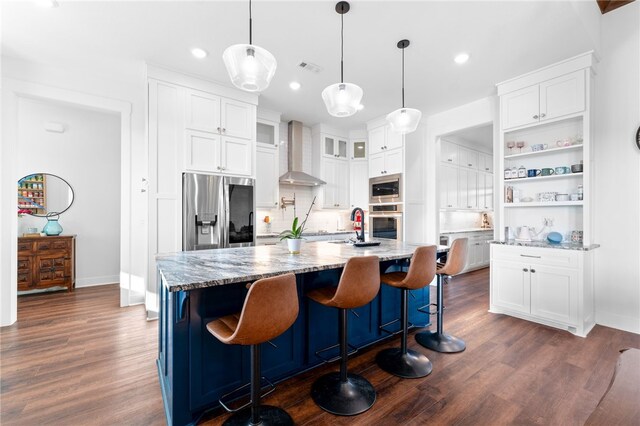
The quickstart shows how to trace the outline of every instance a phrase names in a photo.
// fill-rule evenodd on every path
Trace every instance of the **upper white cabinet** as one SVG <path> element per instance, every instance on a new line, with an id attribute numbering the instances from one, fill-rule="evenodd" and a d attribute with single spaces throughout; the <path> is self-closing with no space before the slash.
<path id="1" fill-rule="evenodd" d="M 323 197 L 322 198 L 322 204 L 323 208 L 334 209 L 349 209 L 349 163 L 336 158 L 332 159 L 327 158 L 323 158 L 322 163 L 323 172 L 321 174 L 321 178 L 326 181 L 326 185 L 322 186 Z"/>
<path id="2" fill-rule="evenodd" d="M 190 130 L 185 131 L 185 169 L 194 171 L 207 172 L 219 172 L 222 165 L 221 158 L 221 137 L 219 134 Z"/>
<path id="3" fill-rule="evenodd" d="M 442 139 L 441 144 L 441 161 L 449 164 L 456 165 L 458 164 L 458 145 Z"/>
<path id="4" fill-rule="evenodd" d="M 256 192 L 256 207 L 265 208 L 273 208 L 279 206 L 279 150 L 271 147 L 259 144 L 256 150 L 256 180 L 255 184 Z"/>
<path id="5" fill-rule="evenodd" d="M 493 155 L 480 152 L 478 153 L 479 159 L 478 166 L 478 170 L 488 173 L 492 173 L 494 172 L 493 167 Z"/>
<path id="6" fill-rule="evenodd" d="M 444 164 L 440 166 L 439 173 L 439 178 L 440 208 L 443 209 L 454 209 L 458 207 L 458 168 Z"/>
<path id="7" fill-rule="evenodd" d="M 574 72 L 544 81 L 540 83 L 506 93 L 500 97 L 501 107 L 501 123 L 502 129 L 509 129 L 549 120 L 583 111 L 585 107 L 585 73 L 583 69 Z"/>
<path id="8" fill-rule="evenodd" d="M 403 136 L 392 131 L 389 125 L 383 125 L 370 130 L 369 131 L 369 139 L 370 153 L 371 155 L 390 150 L 401 148 L 403 147 Z"/>
<path id="9" fill-rule="evenodd" d="M 348 158 L 348 144 L 347 139 L 335 136 L 323 134 L 321 138 L 323 142 L 323 148 L 322 153 L 324 157 L 331 158 L 337 158 L 345 160 L 349 159 Z"/>
<path id="10" fill-rule="evenodd" d="M 479 153 L 478 151 L 459 146 L 458 151 L 459 158 L 458 162 L 458 166 L 473 169 L 478 169 Z"/>
<path id="11" fill-rule="evenodd" d="M 252 175 L 254 144 L 250 141 L 229 137 L 223 136 L 221 146 L 221 157 L 222 159 L 219 171 L 230 174 L 248 176 Z"/>
<path id="12" fill-rule="evenodd" d="M 368 148 L 366 140 L 362 139 L 351 139 L 350 144 L 350 159 L 353 161 L 366 161 L 368 154 Z"/>
<path id="13" fill-rule="evenodd" d="M 369 177 L 375 177 L 390 174 L 403 173 L 403 149 L 396 149 L 394 150 L 370 155 L 369 160 Z"/>
<path id="14" fill-rule="evenodd" d="M 276 148 L 279 147 L 279 123 L 266 120 L 258 118 L 256 125 L 256 142 L 260 145 Z"/>
<path id="15" fill-rule="evenodd" d="M 255 123 L 255 107 L 247 103 L 226 98 L 195 90 L 186 89 L 185 125 L 187 129 L 216 133 L 227 136 L 240 138 L 249 140 L 253 139 Z"/>

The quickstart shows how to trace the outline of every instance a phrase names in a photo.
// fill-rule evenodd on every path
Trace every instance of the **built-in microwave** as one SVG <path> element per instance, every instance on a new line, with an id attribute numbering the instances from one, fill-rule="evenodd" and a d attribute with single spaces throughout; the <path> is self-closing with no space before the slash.
<path id="1" fill-rule="evenodd" d="M 386 203 L 390 202 L 394 203 L 398 203 L 402 202 L 402 174 L 391 174 L 393 175 L 375 177 L 369 179 L 369 186 L 370 204 L 379 203 Z"/>
<path id="2" fill-rule="evenodd" d="M 403 204 L 385 204 L 375 205 L 369 205 L 369 238 L 374 239 L 382 238 L 403 241 Z"/>

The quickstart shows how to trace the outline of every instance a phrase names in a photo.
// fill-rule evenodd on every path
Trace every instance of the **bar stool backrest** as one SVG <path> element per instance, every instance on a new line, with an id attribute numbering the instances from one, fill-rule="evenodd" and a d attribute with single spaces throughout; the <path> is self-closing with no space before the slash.
<path id="1" fill-rule="evenodd" d="M 378 256 L 364 256 L 360 257 L 353 257 L 348 260 L 342 274 L 335 294 L 331 301 L 331 305 L 339 308 L 348 309 L 356 308 L 365 305 L 375 298 L 380 288 L 380 281 L 379 260 Z"/>
<path id="2" fill-rule="evenodd" d="M 295 275 L 290 273 L 283 275 L 258 280 L 249 287 L 249 291 L 246 297 L 236 330 L 230 338 L 228 344 L 255 345 L 271 340 L 285 332 L 296 320 L 299 310 L 299 303 Z"/>
<path id="3" fill-rule="evenodd" d="M 416 248 L 411 260 L 410 266 L 406 277 L 403 281 L 403 286 L 408 289 L 418 289 L 430 284 L 434 279 L 436 272 L 436 258 L 437 248 L 434 244 L 429 246 L 423 246 Z"/>
<path id="4" fill-rule="evenodd" d="M 447 260 L 444 266 L 436 272 L 439 274 L 446 275 L 455 275 L 461 272 L 465 267 L 467 260 L 467 256 L 468 238 L 460 238 L 455 240 L 454 240 L 447 255 Z"/>

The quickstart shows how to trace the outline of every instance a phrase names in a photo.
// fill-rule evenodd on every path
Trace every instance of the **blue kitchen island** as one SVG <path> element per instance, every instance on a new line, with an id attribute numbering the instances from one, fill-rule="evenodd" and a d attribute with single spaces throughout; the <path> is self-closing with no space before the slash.
<path id="1" fill-rule="evenodd" d="M 305 243 L 299 255 L 290 255 L 285 245 L 252 247 L 183 252 L 157 256 L 160 301 L 158 371 L 167 421 L 171 425 L 193 424 L 206 410 L 217 407 L 221 396 L 250 381 L 249 347 L 222 344 L 207 331 L 206 324 L 215 319 L 241 310 L 247 291 L 246 284 L 256 280 L 289 272 L 296 273 L 300 306 L 299 316 L 291 328 L 272 342 L 276 345 L 263 344 L 262 349 L 262 374 L 276 383 L 324 362 L 315 352 L 338 343 L 337 310 L 325 307 L 307 299 L 304 294 L 314 288 L 337 284 L 344 266 L 350 257 L 374 255 L 380 256 L 380 273 L 406 268 L 417 245 L 391 240 L 383 240 L 380 246 L 364 247 L 328 242 Z M 400 290 L 382 285 L 379 295 L 369 304 L 354 310 L 349 317 L 349 344 L 360 348 L 389 337 L 380 327 L 400 316 Z M 429 316 L 417 309 L 429 303 L 429 285 L 422 289 L 412 291 L 409 300 L 409 321 L 418 326 L 429 326 Z M 439 255 L 447 252 L 448 247 L 438 246 Z M 397 323 L 386 329 L 399 330 Z"/>

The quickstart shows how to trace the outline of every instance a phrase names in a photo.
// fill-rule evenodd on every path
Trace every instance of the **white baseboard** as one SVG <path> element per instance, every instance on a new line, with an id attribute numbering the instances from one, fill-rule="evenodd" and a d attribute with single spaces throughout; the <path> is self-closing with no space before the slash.
<path id="1" fill-rule="evenodd" d="M 637 334 L 640 334 L 640 319 L 632 317 L 624 316 L 618 314 L 599 310 L 596 313 L 596 323 L 600 325 L 617 329 Z"/>
<path id="2" fill-rule="evenodd" d="M 111 284 L 115 284 L 119 283 L 119 275 L 113 275 L 109 276 L 102 276 L 82 278 L 76 278 L 75 287 L 78 288 L 95 286 L 102 285 Z"/>

